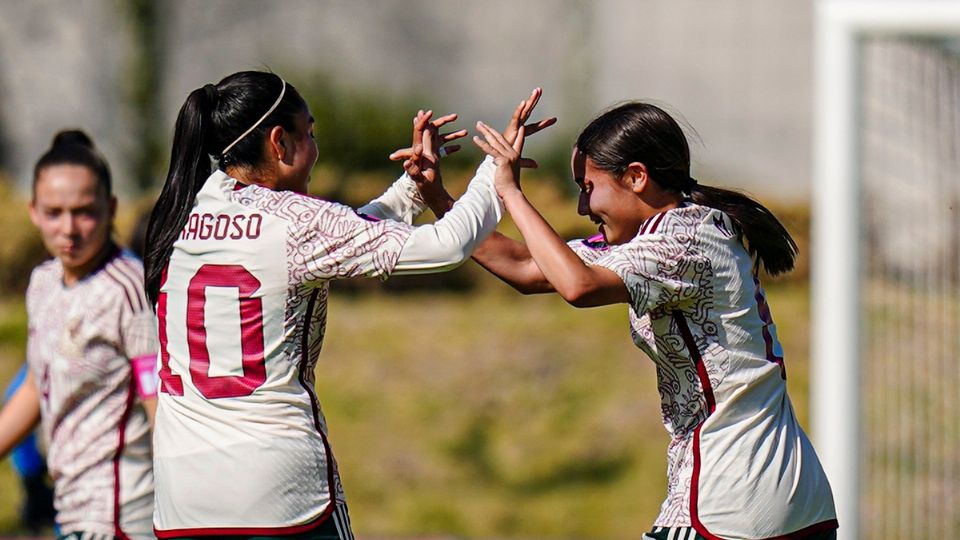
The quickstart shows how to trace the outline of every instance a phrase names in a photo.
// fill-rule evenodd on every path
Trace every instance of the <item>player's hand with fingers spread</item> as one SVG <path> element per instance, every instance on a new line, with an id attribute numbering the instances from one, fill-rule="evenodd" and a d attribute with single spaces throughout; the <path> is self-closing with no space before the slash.
<path id="1" fill-rule="evenodd" d="M 503 137 L 508 143 L 513 144 L 517 136 L 517 132 L 522 125 L 525 129 L 525 136 L 529 136 L 555 124 L 557 120 L 556 116 L 551 118 L 528 124 L 526 123 L 539 101 L 542 94 L 542 88 L 538 87 L 532 91 L 530 96 L 526 99 L 521 101 L 515 109 L 511 118 L 503 132 Z M 535 160 L 525 158 L 520 161 L 521 168 L 537 168 L 538 164 Z"/>
<path id="2" fill-rule="evenodd" d="M 457 119 L 457 114 L 449 114 L 436 119 L 432 119 L 433 112 L 420 110 L 413 121 L 412 147 L 397 150 L 389 156 L 391 160 L 404 160 L 403 166 L 408 175 L 415 181 L 422 197 L 436 210 L 440 207 L 445 207 L 450 198 L 443 186 L 439 162 L 441 157 L 451 154 L 461 149 L 460 144 L 448 144 L 467 135 L 467 130 L 463 129 L 446 133 L 440 133 L 441 128 Z"/>
<path id="3" fill-rule="evenodd" d="M 460 144 L 447 144 L 468 134 L 466 130 L 461 130 L 440 134 L 439 129 L 445 125 L 456 120 L 459 115 L 451 114 L 432 120 L 433 110 L 424 111 L 420 110 L 412 121 L 414 126 L 411 146 L 397 150 L 389 155 L 389 159 L 396 161 L 408 158 L 412 152 L 415 145 L 422 143 L 423 134 L 428 130 L 433 130 L 435 140 L 441 141 L 436 150 L 437 155 L 441 157 L 451 154 L 461 149 Z"/>
<path id="4" fill-rule="evenodd" d="M 473 140 L 484 152 L 493 157 L 497 167 L 494 177 L 494 184 L 498 194 L 502 199 L 511 194 L 520 192 L 520 178 L 521 156 L 525 138 L 525 126 L 520 126 L 517 131 L 515 139 L 511 145 L 502 134 L 483 123 L 478 121 L 477 128 L 483 137 L 475 136 Z"/>
<path id="5" fill-rule="evenodd" d="M 432 120 L 433 111 L 425 111 L 421 110 L 413 120 L 413 128 L 412 143 L 410 147 L 399 149 L 392 153 L 389 158 L 395 161 L 412 159 L 416 147 L 422 144 L 422 151 L 419 158 L 429 161 L 419 165 L 425 170 L 438 163 L 439 158 L 455 153 L 461 149 L 460 144 L 448 144 L 467 135 L 467 130 L 463 129 L 446 133 L 440 133 L 440 128 L 458 118 L 457 114 L 449 114 Z M 424 139 L 429 136 L 429 140 Z"/>

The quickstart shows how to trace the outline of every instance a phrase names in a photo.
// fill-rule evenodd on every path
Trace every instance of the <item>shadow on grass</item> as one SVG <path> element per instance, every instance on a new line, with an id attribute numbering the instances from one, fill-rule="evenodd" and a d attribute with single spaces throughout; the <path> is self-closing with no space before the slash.
<path id="1" fill-rule="evenodd" d="M 468 426 L 447 448 L 448 455 L 460 465 L 473 471 L 476 476 L 491 484 L 495 484 L 516 495 L 540 495 L 577 486 L 595 486 L 611 484 L 619 481 L 633 463 L 633 459 L 627 454 L 603 455 L 560 461 L 544 473 L 529 475 L 523 478 L 512 478 L 502 472 L 492 449 L 493 432 L 495 428 L 490 415 L 477 415 Z"/>

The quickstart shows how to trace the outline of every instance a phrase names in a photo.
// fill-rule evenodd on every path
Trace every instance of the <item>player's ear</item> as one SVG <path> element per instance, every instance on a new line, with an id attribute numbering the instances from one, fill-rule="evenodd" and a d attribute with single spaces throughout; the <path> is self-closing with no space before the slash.
<path id="1" fill-rule="evenodd" d="M 647 168 L 642 162 L 631 162 L 627 167 L 624 177 L 624 181 L 627 187 L 635 193 L 639 193 L 643 191 L 649 183 L 650 179 Z"/>
<path id="2" fill-rule="evenodd" d="M 39 227 L 40 223 L 39 222 L 39 212 L 36 206 L 36 200 L 30 200 L 28 207 L 28 211 L 31 221 L 35 226 Z"/>
<path id="3" fill-rule="evenodd" d="M 279 161 L 283 161 L 286 157 L 287 150 L 284 136 L 285 131 L 280 125 L 275 126 L 269 131 L 267 139 L 267 157 L 274 158 Z"/>

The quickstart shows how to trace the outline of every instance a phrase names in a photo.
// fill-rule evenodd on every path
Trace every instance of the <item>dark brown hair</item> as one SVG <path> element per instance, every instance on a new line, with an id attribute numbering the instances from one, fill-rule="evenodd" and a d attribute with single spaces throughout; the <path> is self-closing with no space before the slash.
<path id="1" fill-rule="evenodd" d="M 631 162 L 640 162 L 646 166 L 652 180 L 665 189 L 688 195 L 694 203 L 724 211 L 733 220 L 754 261 L 754 270 L 758 271 L 761 266 L 773 276 L 793 269 L 798 247 L 781 222 L 765 207 L 748 196 L 738 192 L 699 184 L 690 175 L 690 153 L 687 140 L 679 124 L 664 110 L 652 104 L 641 102 L 628 102 L 603 112 L 585 127 L 576 141 L 577 150 L 591 159 L 597 167 L 617 176 L 623 175 Z"/>
<path id="2" fill-rule="evenodd" d="M 256 167 L 263 159 L 263 139 L 277 124 L 287 130 L 294 130 L 295 117 L 307 106 L 297 90 L 272 72 L 245 71 L 229 75 L 215 85 L 208 84 L 191 92 L 180 110 L 175 127 L 169 170 L 159 197 L 151 213 L 146 234 L 146 248 L 144 256 L 146 294 L 155 305 L 159 292 L 161 277 L 172 253 L 173 245 L 185 224 L 198 192 L 211 172 L 211 158 L 217 160 L 221 169 L 227 166 Z M 223 150 L 267 113 L 282 93 L 283 97 L 277 107 L 251 132 L 242 138 L 224 155 Z"/>
<path id="3" fill-rule="evenodd" d="M 35 165 L 32 184 L 32 196 L 35 196 L 37 181 L 42 170 L 48 167 L 59 165 L 77 165 L 87 167 L 97 176 L 98 186 L 102 188 L 104 193 L 108 199 L 112 196 L 112 182 L 110 170 L 104 158 L 97 152 L 91 139 L 86 133 L 80 130 L 72 129 L 58 132 L 53 139 L 50 148 L 40 157 Z"/>

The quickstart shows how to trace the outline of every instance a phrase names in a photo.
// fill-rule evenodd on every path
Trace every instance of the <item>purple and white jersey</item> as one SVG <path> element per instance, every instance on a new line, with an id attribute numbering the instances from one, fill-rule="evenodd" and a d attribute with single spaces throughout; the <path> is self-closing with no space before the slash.
<path id="1" fill-rule="evenodd" d="M 656 364 L 663 422 L 672 438 L 668 448 L 668 494 L 655 525 L 662 527 L 693 527 L 706 538 L 788 538 L 837 527 L 831 489 L 813 448 L 799 425 L 786 392 L 786 375 L 782 352 L 761 285 L 753 273 L 751 257 L 743 246 L 729 217 L 721 211 L 687 202 L 679 208 L 657 214 L 643 223 L 637 236 L 627 243 L 609 247 L 599 242 L 583 241 L 568 244 L 586 263 L 611 269 L 622 278 L 631 296 L 630 322 L 633 340 Z"/>
<path id="2" fill-rule="evenodd" d="M 54 482 L 57 520 L 64 534 L 76 531 L 121 538 L 152 538 L 153 486 L 149 422 L 137 397 L 138 377 L 133 364 L 146 361 L 155 366 L 158 347 L 154 315 L 143 293 L 143 271 L 140 262 L 133 255 L 116 248 L 103 265 L 72 286 L 64 286 L 62 265 L 57 258 L 44 263 L 33 270 L 26 297 L 29 326 L 27 362 L 40 388 L 43 438 L 48 449 L 47 462 Z"/>
<path id="3" fill-rule="evenodd" d="M 344 499 L 338 471 L 327 436 L 327 427 L 314 390 L 314 370 L 324 335 L 330 280 L 360 276 L 388 277 L 414 227 L 397 221 L 366 219 L 349 207 L 286 191 L 275 191 L 255 185 L 245 186 L 218 170 L 207 179 L 169 260 L 157 305 L 161 346 L 159 402 L 155 432 L 156 532 L 160 538 L 208 535 L 271 535 L 304 532 L 322 523 Z"/>

